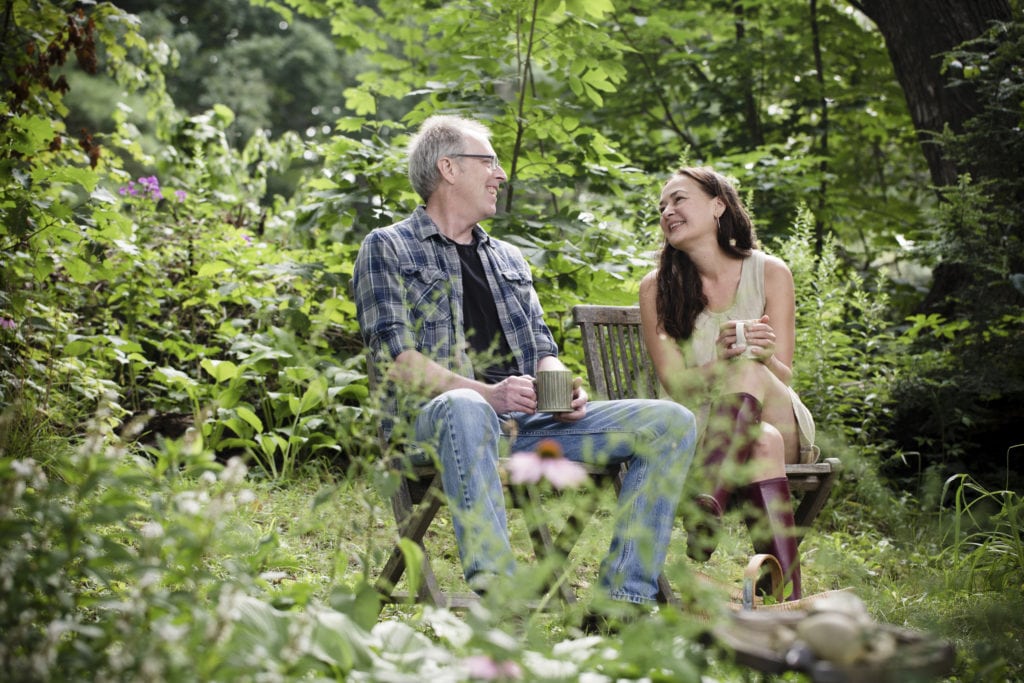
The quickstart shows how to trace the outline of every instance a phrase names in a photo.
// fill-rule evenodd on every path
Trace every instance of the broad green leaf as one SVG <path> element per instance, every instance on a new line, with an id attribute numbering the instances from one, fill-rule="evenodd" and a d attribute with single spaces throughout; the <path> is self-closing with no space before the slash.
<path id="1" fill-rule="evenodd" d="M 376 100 L 371 94 L 360 88 L 346 88 L 344 91 L 346 106 L 358 115 L 372 115 L 376 113 L 377 107 Z"/>
<path id="2" fill-rule="evenodd" d="M 47 148 L 56 135 L 54 123 L 47 119 L 37 116 L 15 116 L 7 121 L 13 134 L 7 138 L 8 142 L 13 150 L 30 157 Z"/>
<path id="3" fill-rule="evenodd" d="M 86 168 L 67 166 L 52 168 L 48 178 L 51 182 L 60 183 L 69 183 L 79 185 L 87 191 L 92 192 L 96 186 L 100 176 L 93 170 Z"/>
<path id="4" fill-rule="evenodd" d="M 326 379 L 321 376 L 316 378 L 305 391 L 298 408 L 298 414 L 302 414 L 320 405 L 324 399 L 326 395 L 327 384 Z"/>
<path id="5" fill-rule="evenodd" d="M 87 284 L 95 281 L 93 270 L 93 265 L 77 256 L 73 256 L 64 260 L 62 265 L 70 278 L 75 282 L 82 284 Z"/>
<path id="6" fill-rule="evenodd" d="M 198 274 L 199 277 L 210 278 L 220 273 L 231 270 L 231 265 L 225 262 L 220 260 L 206 263 L 199 267 Z"/>
<path id="7" fill-rule="evenodd" d="M 195 380 L 187 374 L 173 367 L 166 366 L 158 368 L 154 371 L 157 375 L 173 382 L 188 386 L 192 386 L 196 384 Z"/>
<path id="8" fill-rule="evenodd" d="M 237 383 L 235 384 L 230 384 L 222 391 L 216 395 L 216 400 L 219 406 L 225 409 L 231 409 L 235 407 L 242 398 L 245 392 L 245 387 L 243 383 Z"/>
<path id="9" fill-rule="evenodd" d="M 257 432 L 263 432 L 263 424 L 261 419 L 249 408 L 245 406 L 236 406 L 234 410 L 237 415 L 248 424 Z"/>
<path id="10" fill-rule="evenodd" d="M 143 347 L 137 342 L 124 339 L 115 335 L 105 335 L 103 338 L 107 340 L 111 345 L 126 353 L 131 352 L 143 352 Z"/>
<path id="11" fill-rule="evenodd" d="M 599 19 L 605 15 L 613 12 L 614 8 L 613 3 L 609 0 L 566 0 L 566 8 L 568 11 L 578 15 L 584 15 Z"/>
<path id="12" fill-rule="evenodd" d="M 64 355 L 74 357 L 84 355 L 94 348 L 95 344 L 94 340 L 86 338 L 81 338 L 70 342 L 64 346 Z"/>
<path id="13" fill-rule="evenodd" d="M 237 365 L 231 361 L 226 360 L 202 359 L 200 366 L 219 383 L 233 379 L 238 376 L 240 371 Z"/>
<path id="14" fill-rule="evenodd" d="M 265 458 L 272 461 L 280 447 L 282 451 L 286 445 L 276 435 L 270 434 L 258 434 L 255 438 L 261 449 Z"/>
<path id="15" fill-rule="evenodd" d="M 343 673 L 347 673 L 357 666 L 363 668 L 371 664 L 373 658 L 370 644 L 376 640 L 351 617 L 337 611 L 319 610 L 316 614 L 316 621 L 309 644 L 309 654 L 318 660 L 330 665 Z"/>
<path id="16" fill-rule="evenodd" d="M 106 204 L 115 204 L 119 201 L 117 197 L 107 189 L 102 187 L 93 190 L 90 195 L 90 199 L 94 201 Z"/>

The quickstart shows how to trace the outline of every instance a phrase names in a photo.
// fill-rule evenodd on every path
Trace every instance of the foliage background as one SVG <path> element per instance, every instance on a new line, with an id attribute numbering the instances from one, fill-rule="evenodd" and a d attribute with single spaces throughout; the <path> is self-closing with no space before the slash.
<path id="1" fill-rule="evenodd" d="M 311 1 L 75 3 L 8 0 L 3 3 L 0 229 L 0 447 L 3 481 L 4 666 L 38 680 L 100 670 L 117 679 L 155 668 L 168 680 L 198 670 L 211 680 L 241 675 L 257 664 L 239 660 L 247 627 L 255 634 L 357 620 L 368 640 L 344 640 L 351 651 L 271 658 L 285 678 L 313 671 L 342 675 L 378 667 L 365 588 L 388 536 L 374 534 L 388 480 L 375 471 L 374 401 L 367 388 L 348 280 L 361 236 L 406 214 L 416 203 L 404 177 L 403 142 L 434 111 L 465 111 L 486 119 L 510 181 L 488 229 L 524 250 L 568 363 L 582 372 L 582 353 L 570 317 L 575 303 L 629 303 L 658 243 L 654 197 L 662 178 L 679 163 L 708 163 L 736 178 L 754 213 L 762 242 L 795 270 L 799 300 L 797 386 L 817 417 L 825 451 L 843 459 L 846 473 L 807 555 L 822 588 L 868 587 L 877 617 L 937 629 L 964 644 L 961 678 L 995 681 L 1016 671 L 1009 657 L 1021 626 L 998 607 L 1019 602 L 1024 563 L 1019 525 L 1022 312 L 1021 15 L 958 47 L 945 61 L 949 88 L 976 88 L 987 107 L 961 134 L 946 133 L 943 149 L 975 174 L 950 187 L 933 187 L 881 34 L 847 2 L 632 3 L 592 0 L 477 3 Z M 522 650 L 497 648 L 480 631 L 423 658 L 465 657 L 477 651 L 523 660 Z M 231 456 L 245 459 L 261 505 L 310 525 L 302 534 L 255 509 Z M 958 291 L 938 292 L 930 286 L 936 268 L 970 273 Z M 303 558 L 291 546 L 317 534 L 327 557 Z M 296 505 L 282 491 L 310 479 L 322 483 Z M 212 632 L 224 636 L 201 662 L 194 655 Z M 689 652 L 678 659 L 689 673 L 707 664 Z M 345 510 L 341 520 L 316 522 L 330 506 Z M 551 639 L 563 627 L 529 621 Z M 639 653 L 625 663 L 642 673 L 646 661 Z"/>

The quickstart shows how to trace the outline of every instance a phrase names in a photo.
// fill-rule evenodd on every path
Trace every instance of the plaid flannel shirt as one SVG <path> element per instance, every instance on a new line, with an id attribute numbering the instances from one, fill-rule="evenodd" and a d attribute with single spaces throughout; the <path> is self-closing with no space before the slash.
<path id="1" fill-rule="evenodd" d="M 389 362 L 406 350 L 417 350 L 450 370 L 466 377 L 475 377 L 462 318 L 463 290 L 460 262 L 455 245 L 440 233 L 421 205 L 406 219 L 388 227 L 374 230 L 364 239 L 356 259 L 353 277 L 355 299 L 362 338 L 376 363 Z M 558 348 L 545 322 L 528 263 L 516 247 L 490 236 L 477 224 L 474 232 L 490 289 L 495 301 L 501 325 L 521 374 L 534 374 L 540 358 L 558 354 Z M 393 416 L 398 414 L 395 387 L 390 387 L 387 409 Z M 385 432 L 390 433 L 391 424 L 385 424 Z"/>

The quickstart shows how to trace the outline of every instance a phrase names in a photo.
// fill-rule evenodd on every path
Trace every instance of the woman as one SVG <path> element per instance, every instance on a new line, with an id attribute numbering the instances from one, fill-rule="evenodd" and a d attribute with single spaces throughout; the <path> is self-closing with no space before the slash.
<path id="1" fill-rule="evenodd" d="M 784 464 L 817 460 L 812 417 L 790 386 L 795 334 L 794 278 L 784 262 L 757 249 L 754 227 L 733 186 L 723 176 L 708 168 L 681 168 L 663 186 L 660 199 L 661 227 L 665 240 L 658 269 L 645 276 L 639 289 L 643 336 L 661 384 L 673 399 L 688 405 L 701 404 L 699 461 L 703 463 L 701 478 L 707 488 L 696 499 L 703 516 L 694 529 L 688 528 L 687 554 L 702 562 L 714 552 L 719 521 L 737 487 L 760 515 L 767 532 L 755 526 L 756 518 L 748 517 L 756 551 L 775 555 L 792 587 L 788 599 L 799 599 L 802 594 L 796 532 Z M 737 324 L 742 320 L 745 343 L 738 343 Z"/>

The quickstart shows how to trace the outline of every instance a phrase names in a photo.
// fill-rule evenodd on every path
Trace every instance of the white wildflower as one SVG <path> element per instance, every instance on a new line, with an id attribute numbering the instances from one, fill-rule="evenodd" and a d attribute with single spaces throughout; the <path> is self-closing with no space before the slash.
<path id="1" fill-rule="evenodd" d="M 140 529 L 140 534 L 143 538 L 152 539 L 157 539 L 164 536 L 164 528 L 157 522 L 151 521 L 144 524 Z"/>

